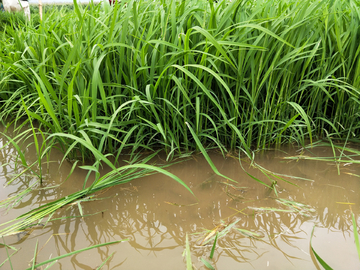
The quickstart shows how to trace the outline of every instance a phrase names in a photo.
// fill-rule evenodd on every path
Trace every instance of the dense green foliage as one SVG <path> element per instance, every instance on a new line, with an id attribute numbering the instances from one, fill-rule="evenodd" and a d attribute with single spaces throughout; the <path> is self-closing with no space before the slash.
<path id="1" fill-rule="evenodd" d="M 250 1 L 166 1 L 131 1 L 111 7 L 107 3 L 85 7 L 75 5 L 74 10 L 54 8 L 46 10 L 41 24 L 32 21 L 13 25 L 3 32 L 0 41 L 0 77 L 1 119 L 25 117 L 39 123 L 41 131 L 73 135 L 89 142 L 100 152 L 113 154 L 117 157 L 125 149 L 152 148 L 163 147 L 170 156 L 197 147 L 186 123 L 190 124 L 203 145 L 234 149 L 241 147 L 246 149 L 266 147 L 270 143 L 301 142 L 314 136 L 326 136 L 345 137 L 348 133 L 359 134 L 360 36 L 359 22 L 360 16 L 359 2 L 355 0 L 317 1 L 264 0 Z M 70 137 L 62 136 L 57 138 L 73 158 L 79 152 L 84 158 L 92 156 L 92 152 L 77 144 Z"/>
<path id="2" fill-rule="evenodd" d="M 15 13 L 10 13 L 4 12 L 0 10 L 0 30 L 1 32 L 5 31 L 6 27 L 11 27 L 12 25 L 19 24 L 24 24 L 25 22 L 25 17 L 23 14 Z"/>
<path id="3" fill-rule="evenodd" d="M 106 188 L 133 180 L 153 172 L 161 172 L 188 188 L 180 179 L 163 169 L 147 165 L 153 156 L 136 160 L 136 155 L 132 156 L 130 164 L 119 168 L 114 164 L 125 150 L 134 154 L 140 149 L 164 149 L 170 158 L 196 148 L 201 151 L 216 173 L 220 174 L 206 153 L 206 147 L 217 147 L 224 151 L 242 149 L 250 153 L 251 148 L 264 148 L 273 143 L 300 142 L 317 136 L 330 138 L 345 138 L 350 140 L 359 135 L 360 55 L 360 0 L 292 0 L 220 1 L 216 3 L 211 0 L 151 0 L 120 2 L 112 8 L 107 2 L 100 5 L 78 6 L 74 1 L 74 7 L 46 7 L 41 22 L 34 6 L 31 21 L 26 21 L 22 15 L 0 13 L 0 120 L 5 124 L 14 123 L 19 127 L 27 126 L 15 138 L 7 140 L 19 151 L 19 158 L 24 168 L 14 179 L 29 171 L 42 179 L 41 170 L 43 159 L 54 145 L 60 146 L 69 159 L 94 159 L 94 164 L 80 167 L 89 172 L 80 191 L 41 206 L 14 219 L 14 224 L 0 230 L 0 235 L 9 234 L 47 216 L 50 222 L 53 213 L 65 205 L 90 199 L 92 194 Z M 32 135 L 38 159 L 29 165 L 18 144 Z M 1 207 L 21 199 L 32 187 L 1 203 Z M 100 164 L 107 164 L 112 171 L 105 175 L 100 175 Z M 252 177 L 276 192 L 275 182 L 270 186 Z M 88 183 L 91 173 L 95 174 L 95 181 Z"/>

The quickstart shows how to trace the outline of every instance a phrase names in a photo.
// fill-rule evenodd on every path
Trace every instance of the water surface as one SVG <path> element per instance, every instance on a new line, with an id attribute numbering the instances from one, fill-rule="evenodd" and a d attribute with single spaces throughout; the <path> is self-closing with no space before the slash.
<path id="1" fill-rule="evenodd" d="M 37 240 L 38 244 L 37 263 L 63 254 L 97 244 L 124 239 L 129 241 L 84 252 L 59 261 L 49 269 L 95 269 L 112 254 L 113 255 L 102 269 L 186 269 L 186 263 L 183 256 L 186 234 L 189 235 L 193 263 L 197 269 L 207 269 L 200 260 L 201 257 L 209 261 L 217 269 L 320 269 L 310 250 L 310 236 L 314 228 L 313 246 L 320 256 L 334 269 L 358 269 L 360 264 L 355 247 L 349 202 L 359 224 L 359 195 L 360 179 L 350 174 L 360 175 L 360 166 L 352 164 L 339 165 L 340 176 L 335 163 L 305 160 L 288 160 L 283 158 L 299 154 L 295 147 L 289 146 L 276 150 L 269 150 L 257 154 L 255 160 L 262 168 L 276 173 L 294 177 L 282 177 L 292 185 L 270 174 L 266 175 L 257 168 L 252 167 L 246 158 L 242 162 L 243 168 L 254 177 L 271 186 L 269 177 L 277 181 L 278 196 L 268 188 L 256 181 L 243 170 L 237 157 L 230 155 L 226 158 L 211 152 L 211 158 L 222 173 L 236 181 L 234 183 L 214 174 L 202 155 L 194 155 L 187 160 L 170 167 L 169 171 L 181 178 L 193 191 L 196 198 L 183 187 L 172 180 L 159 174 L 148 176 L 123 185 L 113 187 L 95 196 L 96 201 L 81 202 L 85 217 L 81 219 L 77 204 L 65 207 L 55 214 L 53 218 L 68 217 L 51 222 L 44 228 L 35 229 L 24 239 L 15 235 L 3 237 L 7 244 L 21 249 L 10 259 L 14 269 L 24 269 L 30 266 Z M 44 186 L 49 187 L 62 183 L 59 188 L 37 189 L 9 211 L 1 210 L 1 222 L 5 222 L 31 209 L 75 192 L 82 187 L 86 172 L 80 169 L 76 170 L 69 179 L 65 180 L 73 164 L 65 162 L 59 170 L 59 163 L 62 158 L 60 153 L 53 151 L 50 164 L 44 180 Z M 9 145 L 0 151 L 0 180 L 3 186 L 21 167 L 14 164 L 16 150 Z M 211 246 L 202 246 L 201 242 L 210 231 L 236 221 L 236 225 L 223 237 L 219 239 L 213 260 L 208 258 Z M 35 176 L 23 175 L 6 187 L 0 189 L 1 200 L 23 190 L 36 180 Z M 307 205 L 315 212 L 281 212 L 273 209 L 288 211 L 292 209 L 279 202 L 279 198 Z M 305 154 L 316 156 L 332 156 L 332 150 L 328 148 L 316 148 Z M 30 148 L 25 152 L 28 162 L 36 160 L 34 149 Z M 0 247 L 0 263 L 7 257 L 5 249 Z M 160 155 L 156 163 L 166 163 Z M 238 230 L 244 229 L 255 234 L 250 235 Z M 11 269 L 7 262 L 1 269 Z M 6 143 L 6 138 L 1 138 L 1 144 Z M 273 208 L 267 211 L 263 208 Z"/>

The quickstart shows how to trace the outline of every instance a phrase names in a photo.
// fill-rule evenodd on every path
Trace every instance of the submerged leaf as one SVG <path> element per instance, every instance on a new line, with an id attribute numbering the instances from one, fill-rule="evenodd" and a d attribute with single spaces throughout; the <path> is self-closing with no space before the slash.
<path id="1" fill-rule="evenodd" d="M 316 226 L 314 226 L 312 231 L 310 241 L 310 245 L 311 249 L 319 263 L 326 269 L 324 270 L 333 270 L 320 256 L 316 253 L 312 245 L 312 240 L 315 227 Z"/>
<path id="2" fill-rule="evenodd" d="M 215 269 L 208 261 L 201 257 L 200 259 L 204 264 L 206 267 L 212 270 L 216 270 Z"/>
<path id="3" fill-rule="evenodd" d="M 186 260 L 187 270 L 193 270 L 191 256 L 190 246 L 188 238 L 188 234 L 186 234 L 186 247 L 185 249 L 186 253 L 185 251 Z"/>
<path id="4" fill-rule="evenodd" d="M 54 258 L 50 259 L 38 264 L 34 265 L 33 268 L 29 268 L 25 270 L 30 270 L 52 262 L 66 257 L 74 255 L 81 252 L 89 250 L 94 248 L 98 248 L 104 246 L 119 243 L 124 241 L 128 241 L 128 239 L 122 239 L 124 240 L 115 241 L 101 244 L 95 245 L 85 248 L 68 253 Z"/>
<path id="5" fill-rule="evenodd" d="M 357 252 L 360 260 L 360 244 L 357 228 L 357 226 L 354 214 L 352 212 L 352 218 L 353 228 L 353 232 L 356 246 L 357 250 Z"/>
<path id="6" fill-rule="evenodd" d="M 210 259 L 212 259 L 214 254 L 217 241 L 218 233 L 216 233 L 216 237 L 215 237 L 213 245 L 211 250 L 209 258 L 210 256 Z"/>

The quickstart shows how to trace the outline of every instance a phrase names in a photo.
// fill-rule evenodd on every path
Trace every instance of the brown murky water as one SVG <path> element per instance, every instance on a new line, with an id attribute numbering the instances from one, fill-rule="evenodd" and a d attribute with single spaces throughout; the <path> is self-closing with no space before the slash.
<path id="1" fill-rule="evenodd" d="M 114 187 L 96 196 L 95 201 L 81 202 L 86 217 L 80 219 L 78 205 L 72 205 L 57 212 L 53 218 L 68 217 L 51 222 L 44 228 L 34 229 L 27 237 L 7 236 L 1 241 L 20 250 L 11 257 L 12 269 L 26 269 L 34 255 L 35 246 L 38 240 L 37 263 L 92 245 L 124 239 L 128 241 L 87 251 L 58 261 L 49 269 L 95 269 L 111 255 L 102 269 L 186 269 L 186 263 L 183 256 L 186 234 L 189 235 L 193 264 L 198 269 L 207 269 L 201 261 L 201 257 L 209 261 L 217 269 L 320 269 L 310 251 L 310 236 L 315 225 L 313 246 L 320 256 L 334 269 L 360 269 L 360 263 L 353 238 L 350 204 L 359 224 L 359 199 L 360 178 L 346 173 L 360 174 L 360 165 L 340 165 L 340 176 L 336 163 L 305 160 L 287 160 L 282 157 L 298 154 L 293 147 L 285 147 L 280 150 L 270 150 L 256 155 L 255 161 L 264 168 L 276 173 L 303 178 L 308 180 L 282 177 L 296 186 L 271 176 L 277 181 L 278 198 L 309 205 L 315 212 L 281 212 L 274 209 L 291 210 L 279 202 L 274 192 L 257 182 L 244 172 L 236 158 L 230 157 L 226 159 L 214 153 L 210 156 L 222 173 L 238 182 L 233 184 L 214 174 L 202 156 L 196 154 L 187 161 L 172 166 L 168 169 L 183 180 L 194 192 L 196 199 L 184 188 L 172 180 L 159 174 L 145 177 L 126 184 Z M 34 191 L 8 212 L 2 208 L 0 213 L 1 224 L 33 208 L 81 189 L 86 172 L 80 169 L 74 172 L 70 178 L 59 187 Z M 64 182 L 71 168 L 71 164 L 65 162 L 59 170 L 60 154 L 53 152 L 49 172 L 45 178 L 45 186 L 51 186 Z M 1 175 L 0 180 L 3 185 L 19 170 L 14 163 L 15 149 L 10 146 L 0 150 Z M 222 223 L 237 222 L 225 237 L 219 238 L 213 260 L 209 259 L 211 245 L 200 245 L 206 235 Z M 23 175 L 5 188 L 0 189 L 1 201 L 25 189 L 36 180 L 30 175 Z M 242 164 L 248 173 L 270 185 L 270 179 L 258 169 L 251 168 L 245 160 Z M 332 156 L 332 150 L 327 148 L 316 148 L 312 150 L 314 156 Z M 30 147 L 26 154 L 28 161 L 36 160 L 35 153 Z M 7 257 L 5 248 L 0 247 L 0 265 Z M 249 237 L 248 232 L 236 230 L 243 229 L 257 234 Z M 11 269 L 7 261 L 1 269 Z M 273 209 L 265 212 L 265 207 Z M 7 142 L 3 137 L 1 143 Z"/>

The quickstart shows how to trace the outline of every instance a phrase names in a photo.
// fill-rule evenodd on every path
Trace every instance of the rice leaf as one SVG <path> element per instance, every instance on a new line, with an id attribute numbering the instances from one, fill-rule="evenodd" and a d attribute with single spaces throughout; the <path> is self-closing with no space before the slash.
<path id="1" fill-rule="evenodd" d="M 186 249 L 185 247 L 186 253 L 185 251 L 186 260 L 187 270 L 193 270 L 191 256 L 190 246 L 188 238 L 188 234 L 186 234 Z"/>
<path id="2" fill-rule="evenodd" d="M 68 253 L 51 259 L 45 261 L 37 264 L 32 267 L 34 268 L 28 268 L 25 270 L 29 270 L 34 269 L 41 266 L 61 259 L 67 257 L 74 255 L 81 252 L 89 250 L 94 248 L 98 248 L 104 246 L 119 243 L 124 241 L 128 241 L 128 239 L 123 239 L 125 240 L 116 241 L 95 245 L 85 248 Z"/>
<path id="3" fill-rule="evenodd" d="M 214 172 L 218 175 L 229 180 L 233 182 L 237 182 L 230 178 L 220 173 L 208 155 L 205 149 L 202 145 L 200 141 L 193 130 L 190 125 L 186 122 L 186 124 L 188 127 L 195 141 L 201 152 L 204 156 L 208 163 L 211 167 Z"/>
<path id="4" fill-rule="evenodd" d="M 217 232 L 216 234 L 213 245 L 211 250 L 210 254 L 209 258 L 210 256 L 210 259 L 212 259 L 214 254 L 217 240 L 218 234 Z"/>
<path id="5" fill-rule="evenodd" d="M 360 243 L 358 234 L 357 230 L 357 226 L 355 218 L 354 213 L 352 213 L 352 217 L 353 229 L 354 237 L 357 250 L 359 258 L 360 260 Z"/>
<path id="6" fill-rule="evenodd" d="M 317 260 L 324 269 L 328 270 L 332 270 L 332 268 L 317 254 L 314 249 L 312 245 L 312 240 L 315 227 L 316 226 L 314 226 L 312 231 L 310 241 L 310 245 L 311 249 L 315 256 Z"/>
<path id="7" fill-rule="evenodd" d="M 208 269 L 215 270 L 215 269 L 208 261 L 201 257 L 200 259 Z"/>

